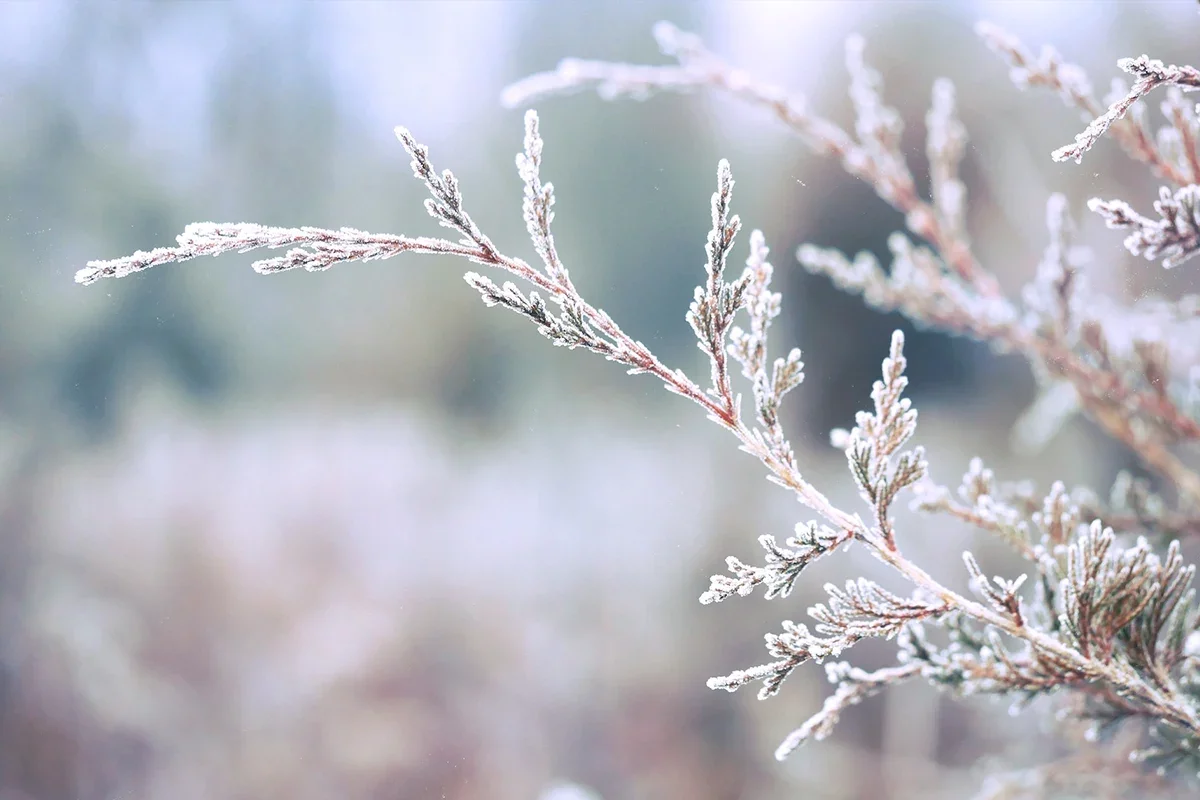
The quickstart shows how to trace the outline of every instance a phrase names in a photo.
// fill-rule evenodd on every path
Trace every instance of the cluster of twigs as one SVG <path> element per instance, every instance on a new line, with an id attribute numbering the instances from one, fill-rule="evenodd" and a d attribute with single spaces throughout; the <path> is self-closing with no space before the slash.
<path id="1" fill-rule="evenodd" d="M 891 685 L 918 677 L 958 692 L 1004 695 L 1021 702 L 1054 692 L 1074 699 L 1073 715 L 1091 722 L 1095 732 L 1140 722 L 1142 732 L 1128 748 L 1131 760 L 1194 775 L 1200 767 L 1200 634 L 1191 581 L 1195 567 L 1185 564 L 1177 539 L 1200 530 L 1200 478 L 1176 452 L 1200 440 L 1200 425 L 1184 374 L 1160 338 L 1119 335 L 1086 294 L 1084 267 L 1061 196 L 1048 201 L 1049 241 L 1036 278 L 1019 301 L 1007 298 L 973 251 L 963 220 L 967 193 L 957 171 L 967 141 L 950 81 L 937 81 L 927 122 L 932 181 L 925 200 L 900 149 L 901 115 L 883 102 L 881 75 L 865 63 L 861 38 L 846 45 L 855 121 L 852 132 L 809 111 L 802 100 L 734 69 L 705 49 L 699 39 L 662 22 L 654 31 L 672 65 L 645 66 L 570 60 L 508 88 L 504 101 L 515 106 L 549 94 L 594 87 L 606 98 L 709 88 L 769 108 L 818 154 L 833 156 L 905 216 L 907 230 L 890 238 L 893 263 L 886 270 L 873 258 L 804 245 L 799 262 L 883 311 L 897 310 L 917 322 L 1025 354 L 1045 386 L 1040 406 L 1054 405 L 1056 421 L 1077 409 L 1130 449 L 1175 491 L 1173 505 L 1126 476 L 1107 500 L 1056 484 L 1042 497 L 1024 485 L 999 483 L 980 461 L 973 461 L 957 493 L 930 483 L 923 448 L 908 448 L 918 417 L 906 396 L 904 337 L 896 331 L 867 411 L 858 412 L 853 430 L 834 432 L 868 513 L 839 509 L 804 476 L 781 423 L 779 406 L 804 377 L 799 349 L 771 358 L 768 332 L 780 309 L 764 236 L 753 231 L 744 270 L 732 276 L 728 264 L 741 223 L 730 211 L 734 183 L 728 162 L 718 164 L 705 271 L 686 316 L 712 369 L 705 383 L 667 366 L 578 293 L 551 236 L 553 187 L 541 179 L 542 143 L 535 112 L 526 112 L 524 147 L 516 162 L 524 187 L 523 214 L 540 266 L 503 254 L 471 219 L 453 173 L 435 171 L 426 148 L 402 127 L 397 132 L 430 196 L 425 207 L 456 239 L 376 235 L 354 230 L 206 224 L 188 225 L 175 246 L 92 263 L 76 277 L 83 284 L 205 254 L 289 247 L 285 255 L 255 262 L 258 272 L 325 269 L 341 262 L 386 258 L 407 251 L 456 255 L 522 279 L 531 289 L 470 272 L 465 277 L 488 305 L 502 305 L 530 319 L 556 345 L 589 349 L 636 372 L 653 374 L 668 390 L 691 399 L 817 516 L 780 545 L 772 535 L 759 539 L 767 557 L 761 567 L 728 558 L 729 575 L 715 575 L 701 602 L 717 602 L 764 587 L 768 598 L 785 598 L 808 565 L 845 545 L 865 546 L 910 582 L 911 594 L 897 595 L 862 577 L 826 587 L 827 601 L 808 610 L 814 626 L 785 621 L 781 633 L 766 636 L 770 662 L 711 680 L 710 687 L 731 690 L 758 681 L 767 697 L 802 663 L 835 659 L 864 637 L 897 639 L 898 664 L 870 673 L 836 659 L 825 666 L 835 692 L 776 752 L 781 759 L 806 740 L 827 736 L 845 708 Z M 1082 72 L 1047 48 L 1037 58 L 1003 30 L 981 24 L 983 40 L 1008 60 L 1018 85 L 1049 87 L 1092 120 L 1074 144 L 1054 152 L 1055 159 L 1078 159 L 1106 133 L 1165 182 L 1153 220 L 1118 200 L 1091 202 L 1111 227 L 1128 228 L 1127 249 L 1172 267 L 1200 251 L 1200 127 L 1182 92 L 1200 87 L 1200 73 L 1142 57 L 1119 62 L 1136 80 L 1101 105 Z M 1002 538 L 1028 563 L 1026 575 L 991 578 L 969 551 L 963 558 L 972 598 L 937 581 L 904 554 L 891 512 L 903 491 L 916 487 L 915 508 L 952 516 Z M 1166 127 L 1153 136 L 1147 125 L 1143 97 L 1166 85 Z M 749 384 L 754 411 L 745 414 L 731 362 Z M 1194 297 L 1162 310 L 1164 319 L 1196 305 Z"/>

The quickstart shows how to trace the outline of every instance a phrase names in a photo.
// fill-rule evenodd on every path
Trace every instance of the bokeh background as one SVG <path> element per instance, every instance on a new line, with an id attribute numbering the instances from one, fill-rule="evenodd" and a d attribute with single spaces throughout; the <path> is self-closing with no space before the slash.
<path id="1" fill-rule="evenodd" d="M 452 260 L 410 258 L 265 278 L 249 271 L 250 255 L 198 261 L 84 288 L 71 281 L 84 262 L 169 243 L 188 221 L 245 221 L 435 234 L 392 128 L 404 123 L 461 179 L 472 215 L 507 253 L 528 257 L 513 155 L 521 146 L 521 113 L 498 104 L 504 85 L 569 55 L 658 62 L 650 28 L 660 18 L 696 31 L 729 60 L 808 97 L 818 111 L 851 124 L 840 43 L 857 30 L 909 125 L 905 138 L 917 175 L 925 175 L 924 116 L 934 78 L 953 77 L 972 142 L 964 163 L 976 250 L 1012 293 L 1031 277 L 1044 241 L 1045 196 L 1064 191 L 1096 256 L 1091 282 L 1124 299 L 1197 289 L 1195 274 L 1135 262 L 1083 207 L 1090 195 L 1119 196 L 1148 209 L 1157 186 L 1108 141 L 1081 166 L 1052 164 L 1047 153 L 1076 134 L 1081 120 L 1049 94 L 1020 94 L 971 29 L 979 17 L 1001 22 L 1036 50 L 1051 41 L 1104 91 L 1122 55 L 1194 60 L 1200 20 L 1194 2 L 600 2 L 76 3 L 0 2 L 0 799 L 9 800 L 308 798 L 958 798 L 971 794 L 987 772 L 1046 762 L 1057 750 L 1043 717 L 908 686 L 854 708 L 834 736 L 777 765 L 772 750 L 829 692 L 820 667 L 801 670 L 771 702 L 707 690 L 705 678 L 764 661 L 762 636 L 818 599 L 822 582 L 879 571 L 856 552 L 830 559 L 786 602 L 748 598 L 709 608 L 695 602 L 727 554 L 758 560 L 757 535 L 786 536 L 807 514 L 694 407 L 592 355 L 552 348 L 523 319 L 483 307 Z M 876 315 L 796 267 L 792 254 L 802 241 L 881 254 L 900 217 L 763 113 L 706 94 L 611 104 L 583 94 L 541 104 L 546 176 L 558 189 L 557 243 L 583 292 L 669 362 L 705 374 L 683 316 L 701 271 L 716 160 L 730 158 L 736 178 L 735 211 L 767 234 L 786 304 L 775 347 L 802 346 L 809 378 L 789 401 L 788 424 L 808 475 L 841 503 L 857 502 L 828 428 L 853 424 L 899 319 Z M 1002 477 L 1105 485 L 1129 457 L 1083 422 L 1070 425 L 1040 454 L 1014 451 L 1009 431 L 1036 392 L 1024 362 L 935 334 L 912 335 L 909 371 L 935 478 L 955 486 L 971 455 L 984 454 Z M 1011 566 L 1001 548 L 944 521 L 904 517 L 903 547 L 935 573 L 962 584 L 960 550 L 971 546 L 991 571 Z M 850 655 L 863 667 L 886 664 L 891 648 L 867 642 Z"/>

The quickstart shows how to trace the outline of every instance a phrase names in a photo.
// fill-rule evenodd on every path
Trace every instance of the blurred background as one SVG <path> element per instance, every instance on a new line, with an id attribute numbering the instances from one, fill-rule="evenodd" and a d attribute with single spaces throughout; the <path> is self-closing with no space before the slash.
<path id="1" fill-rule="evenodd" d="M 787 535 L 809 516 L 693 406 L 593 355 L 553 348 L 516 315 L 484 309 L 454 260 L 403 259 L 263 278 L 250 271 L 251 255 L 191 262 L 84 289 L 71 280 L 86 261 L 169 244 L 186 223 L 207 220 L 437 234 L 392 128 L 403 123 L 460 179 L 472 215 L 505 252 L 529 258 L 513 156 L 522 143 L 521 113 L 498 105 L 502 87 L 565 56 L 660 62 L 650 31 L 659 18 L 701 33 L 714 50 L 850 126 L 841 42 L 857 30 L 905 120 L 915 173 L 925 176 L 924 117 L 935 77 L 952 77 L 972 143 L 964 162 L 976 250 L 1012 294 L 1031 277 L 1045 241 L 1044 198 L 1064 191 L 1096 258 L 1091 282 L 1122 299 L 1181 292 L 1197 273 L 1137 263 L 1083 206 L 1091 195 L 1119 196 L 1148 211 L 1156 184 L 1107 141 L 1081 166 L 1051 163 L 1047 153 L 1072 139 L 1082 122 L 1050 94 L 1020 94 L 971 28 L 982 17 L 1005 25 L 1035 51 L 1051 42 L 1105 93 L 1119 57 L 1148 53 L 1171 63 L 1194 59 L 1200 19 L 1194 3 L 617 2 L 60 3 L 0 2 L 0 799 L 265 798 L 840 798 L 967 797 L 990 771 L 1042 763 L 1055 754 L 1042 717 L 907 686 L 855 707 L 833 737 L 776 764 L 771 752 L 830 692 L 819 666 L 800 670 L 771 702 L 707 690 L 704 679 L 767 660 L 761 637 L 816 602 L 823 582 L 879 571 L 861 552 L 829 558 L 786 602 L 753 597 L 704 608 L 696 600 L 730 553 L 757 563 L 759 534 Z M 737 181 L 734 210 L 768 236 L 786 309 L 774 346 L 803 348 L 809 378 L 790 398 L 787 421 L 807 475 L 847 508 L 858 502 L 827 433 L 864 407 L 897 318 L 879 316 L 797 268 L 792 254 L 802 241 L 883 255 L 900 216 L 765 114 L 707 94 L 611 104 L 583 94 L 541 104 L 546 177 L 557 186 L 557 245 L 582 292 L 671 364 L 706 374 L 683 315 L 702 269 L 715 162 L 730 158 Z M 1106 485 L 1129 458 L 1085 423 L 1071 424 L 1040 454 L 1014 452 L 1009 430 L 1036 393 L 1025 362 L 932 333 L 910 337 L 910 376 L 935 479 L 956 486 L 972 455 L 983 454 L 1001 477 Z M 960 551 L 972 547 L 989 571 L 1012 567 L 1001 547 L 942 520 L 904 517 L 902 546 L 930 570 L 962 586 Z M 865 668 L 887 664 L 893 648 L 868 642 L 849 655 Z"/>

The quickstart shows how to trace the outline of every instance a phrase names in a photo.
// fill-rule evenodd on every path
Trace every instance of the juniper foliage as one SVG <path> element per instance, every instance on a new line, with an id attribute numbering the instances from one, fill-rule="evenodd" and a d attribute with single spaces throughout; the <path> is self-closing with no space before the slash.
<path id="1" fill-rule="evenodd" d="M 1064 197 L 1047 201 L 1047 245 L 1035 279 L 1018 299 L 1006 297 L 973 252 L 964 223 L 966 189 L 957 172 L 967 142 L 950 80 L 936 81 L 926 122 L 932 181 L 925 198 L 899 146 L 903 120 L 883 99 L 881 75 L 866 63 L 862 38 L 851 37 L 845 50 L 856 123 L 850 131 L 810 111 L 802 99 L 725 64 L 695 36 L 660 22 L 654 33 L 671 64 L 648 66 L 568 59 L 505 90 L 508 105 L 589 87 L 608 99 L 711 89 L 769 109 L 815 153 L 833 157 L 904 215 L 907 229 L 890 237 L 891 263 L 886 269 L 873 258 L 805 244 L 796 255 L 802 265 L 882 311 L 898 311 L 917 323 L 1025 355 L 1043 386 L 1025 433 L 1042 441 L 1071 414 L 1082 413 L 1120 442 L 1169 488 L 1173 500 L 1153 493 L 1146 482 L 1124 474 L 1105 495 L 1056 483 L 1043 494 L 1028 484 L 1002 482 L 975 458 L 955 491 L 931 481 L 923 448 L 910 446 L 918 415 L 906 396 L 904 337 L 897 330 L 865 409 L 850 431 L 833 431 L 864 505 L 859 511 L 838 508 L 805 477 L 781 423 L 780 406 L 805 377 L 799 349 L 771 358 L 768 335 L 781 306 L 763 233 L 751 231 L 745 267 L 736 275 L 728 267 L 742 223 L 731 211 L 734 182 L 728 162 L 718 164 L 704 274 L 685 316 L 711 366 L 705 382 L 669 367 L 578 293 L 552 237 L 554 191 L 541 175 L 543 144 L 535 111 L 526 112 L 523 150 L 517 157 L 526 226 L 540 265 L 503 254 L 471 219 L 453 173 L 435 170 L 427 149 L 402 127 L 395 130 L 428 194 L 427 212 L 458 238 L 407 237 L 358 231 L 203 223 L 188 225 L 174 246 L 88 264 L 75 278 L 85 284 L 166 263 L 232 251 L 288 248 L 285 254 L 254 262 L 256 271 L 321 270 L 349 261 L 387 258 L 406 252 L 452 254 L 519 279 L 529 288 L 469 271 L 464 277 L 489 306 L 503 306 L 529 319 L 554 345 L 591 350 L 693 401 L 815 515 L 782 544 L 764 534 L 761 566 L 732 557 L 699 600 L 706 605 L 763 589 L 767 599 L 786 599 L 809 565 L 845 546 L 866 547 L 910 583 L 910 594 L 896 594 L 863 577 L 825 586 L 827 600 L 807 610 L 812 625 L 787 621 L 766 639 L 768 662 L 709 680 L 710 688 L 730 690 L 760 682 L 759 697 L 775 695 L 790 674 L 810 661 L 823 663 L 834 693 L 777 748 L 777 758 L 831 733 L 844 709 L 893 685 L 918 678 L 955 693 L 1004 696 L 1018 708 L 1043 695 L 1057 698 L 1063 723 L 1084 721 L 1088 740 L 1119 730 L 1127 768 L 1102 767 L 1104 774 L 1149 795 L 1167 785 L 1156 780 L 1200 777 L 1200 614 L 1179 540 L 1200 533 L 1200 477 L 1185 459 L 1200 442 L 1200 364 L 1180 360 L 1168 345 L 1177 330 L 1194 330 L 1200 296 L 1119 309 L 1088 292 L 1086 251 L 1076 245 Z M 1019 88 L 1050 88 L 1088 120 L 1087 128 L 1052 158 L 1078 161 L 1106 135 L 1164 182 L 1150 216 L 1121 200 L 1094 199 L 1088 204 L 1111 227 L 1127 230 L 1126 249 L 1171 269 L 1200 253 L 1200 115 L 1184 93 L 1200 88 L 1200 71 L 1143 57 L 1118 62 L 1135 80 L 1098 101 L 1084 72 L 1047 47 L 1036 57 L 1005 31 L 984 22 L 977 30 L 987 45 L 1005 59 Z M 998 537 L 1026 562 L 1025 574 L 991 577 L 973 554 L 962 554 L 969 596 L 939 582 L 904 554 L 892 512 L 905 493 L 919 512 L 947 515 Z M 897 664 L 870 673 L 838 659 L 863 638 L 895 639 Z M 1062 784 L 1063 770 L 990 777 L 982 796 Z M 1145 98 L 1164 86 L 1163 127 L 1151 130 Z M 747 383 L 754 411 L 745 413 L 730 359 Z M 1100 774 L 1080 750 L 1078 774 Z"/>

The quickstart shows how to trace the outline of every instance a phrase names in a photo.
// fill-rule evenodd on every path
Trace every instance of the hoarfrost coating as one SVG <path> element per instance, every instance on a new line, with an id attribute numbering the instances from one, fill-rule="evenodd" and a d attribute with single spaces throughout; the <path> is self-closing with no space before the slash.
<path id="1" fill-rule="evenodd" d="M 741 222 L 731 211 L 734 183 L 729 162 L 718 162 L 703 278 L 685 315 L 710 366 L 705 382 L 670 367 L 577 291 L 552 237 L 554 187 L 541 176 L 543 145 L 536 112 L 528 111 L 517 170 L 524 187 L 521 212 L 540 266 L 503 254 L 470 217 L 454 173 L 435 170 L 426 147 L 403 127 L 396 131 L 430 197 L 424 207 L 457 240 L 372 234 L 361 231 L 202 223 L 186 227 L 176 246 L 88 264 L 75 278 L 84 284 L 206 254 L 291 247 L 286 255 L 254 263 L 259 272 L 310 269 L 413 252 L 456 255 L 529 284 L 529 289 L 470 271 L 465 278 L 488 306 L 503 306 L 527 318 L 555 345 L 592 350 L 694 402 L 817 518 L 799 524 L 781 547 L 769 533 L 758 538 L 766 559 L 760 567 L 731 556 L 699 600 L 707 605 L 764 588 L 768 599 L 786 598 L 808 565 L 848 545 L 867 549 L 910 587 L 900 594 L 862 576 L 824 585 L 826 600 L 807 610 L 813 626 L 788 620 L 764 638 L 770 661 L 709 680 L 715 690 L 761 682 L 760 698 L 776 694 L 791 673 L 809 661 L 824 662 L 833 691 L 819 711 L 787 737 L 775 754 L 782 759 L 806 741 L 828 736 L 844 709 L 890 686 L 918 678 L 955 693 L 1001 695 L 1018 707 L 1046 695 L 1062 701 L 1060 719 L 1086 722 L 1091 738 L 1118 725 L 1132 729 L 1127 761 L 1174 775 L 1200 776 L 1200 615 L 1179 538 L 1200 534 L 1200 477 L 1180 449 L 1200 442 L 1196 352 L 1170 346 L 1194 322 L 1197 297 L 1122 310 L 1092 294 L 1085 280 L 1089 253 L 1077 244 L 1066 197 L 1053 194 L 1047 204 L 1047 244 L 1035 279 L 1018 300 L 1010 299 L 977 255 L 966 231 L 966 190 L 958 171 L 966 143 L 951 81 L 937 80 L 926 122 L 931 185 L 921 190 L 901 148 L 902 117 L 884 101 L 882 74 L 868 65 L 863 38 L 849 38 L 845 56 L 856 123 L 848 130 L 811 112 L 802 99 L 723 63 L 695 36 L 662 22 L 654 29 L 661 48 L 675 63 L 648 66 L 574 60 L 508 88 L 503 101 L 514 106 L 553 94 L 592 88 L 606 98 L 648 98 L 659 91 L 716 90 L 770 110 L 818 155 L 832 156 L 903 215 L 907 229 L 888 239 L 893 262 L 887 271 L 873 258 L 806 244 L 796 253 L 801 264 L 883 311 L 898 311 L 917 323 L 1025 355 L 1044 391 L 1023 423 L 1031 443 L 1044 442 L 1076 410 L 1126 447 L 1168 490 L 1161 495 L 1144 479 L 1124 475 L 1105 493 L 1053 484 L 1045 495 L 1024 483 L 1003 483 L 978 459 L 971 460 L 957 493 L 933 481 L 925 449 L 910 445 L 918 417 L 908 397 L 903 333 L 894 332 L 867 410 L 830 439 L 843 453 L 863 507 L 846 511 L 807 479 L 784 430 L 779 408 L 805 377 L 799 349 L 770 360 L 768 333 L 781 308 L 764 234 L 753 230 L 743 272 L 726 277 Z M 995 25 L 980 24 L 978 32 L 1008 63 L 1019 87 L 1047 87 L 1092 120 L 1072 145 L 1056 150 L 1053 158 L 1078 160 L 1106 135 L 1164 182 L 1151 220 L 1120 199 L 1088 203 L 1112 227 L 1129 229 L 1127 250 L 1173 268 L 1200 250 L 1200 126 L 1183 93 L 1200 87 L 1200 72 L 1143 57 L 1119 62 L 1136 80 L 1098 102 L 1085 73 L 1048 47 L 1037 57 Z M 911 491 L 915 510 L 948 516 L 995 535 L 1025 561 L 1025 573 L 998 575 L 966 551 L 961 575 L 976 600 L 934 578 L 903 551 L 907 536 L 892 516 L 901 495 Z M 870 673 L 838 659 L 866 637 L 896 641 L 896 664 Z M 1165 126 L 1155 135 L 1148 126 L 1144 97 L 1166 86 Z M 746 415 L 728 358 L 740 366 L 755 409 Z"/>

